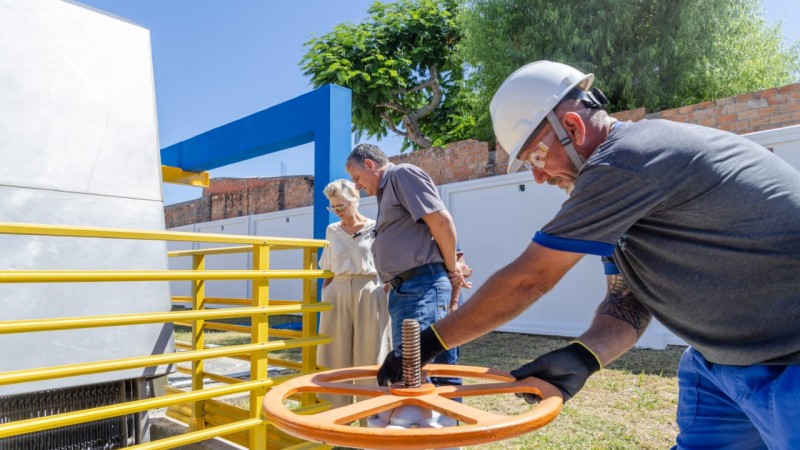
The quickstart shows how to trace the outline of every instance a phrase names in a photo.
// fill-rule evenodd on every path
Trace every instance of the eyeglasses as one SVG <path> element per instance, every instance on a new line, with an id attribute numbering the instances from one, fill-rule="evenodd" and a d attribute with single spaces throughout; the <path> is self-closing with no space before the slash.
<path id="1" fill-rule="evenodd" d="M 549 130 L 551 131 L 541 140 L 536 144 L 536 148 L 532 151 L 524 158 L 519 158 L 522 160 L 531 168 L 541 169 L 545 167 L 546 158 L 550 148 L 554 140 L 555 134 L 553 130 Z"/>
<path id="2" fill-rule="evenodd" d="M 346 202 L 345 204 L 333 205 L 326 207 L 327 210 L 332 213 L 338 213 L 344 211 L 347 206 Z"/>

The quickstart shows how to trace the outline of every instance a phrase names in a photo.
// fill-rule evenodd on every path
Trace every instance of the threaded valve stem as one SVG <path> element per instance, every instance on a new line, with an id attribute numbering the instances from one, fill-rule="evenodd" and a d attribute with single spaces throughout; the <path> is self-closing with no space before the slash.
<path id="1" fill-rule="evenodd" d="M 420 327 L 418 321 L 411 319 L 405 319 L 402 324 L 403 366 L 403 379 L 405 388 L 417 388 L 421 386 L 421 377 L 420 336 Z"/>

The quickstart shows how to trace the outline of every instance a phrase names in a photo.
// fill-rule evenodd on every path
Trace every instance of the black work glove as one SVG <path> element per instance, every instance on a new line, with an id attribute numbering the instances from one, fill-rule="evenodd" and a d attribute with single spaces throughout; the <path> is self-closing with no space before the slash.
<path id="1" fill-rule="evenodd" d="M 589 376 L 601 368 L 598 358 L 582 344 L 575 342 L 563 348 L 545 354 L 511 372 L 514 377 L 518 380 L 530 377 L 539 378 L 555 386 L 561 391 L 565 402 L 575 395 L 584 385 Z M 525 400 L 529 403 L 538 403 L 539 398 L 533 394 L 524 394 Z"/>
<path id="2" fill-rule="evenodd" d="M 388 386 L 392 383 L 402 381 L 403 365 L 403 349 L 402 343 L 388 354 L 378 372 L 377 377 L 378 384 L 384 386 Z M 423 367 L 432 361 L 436 355 L 446 350 L 435 333 L 431 326 L 420 333 L 420 367 Z"/>

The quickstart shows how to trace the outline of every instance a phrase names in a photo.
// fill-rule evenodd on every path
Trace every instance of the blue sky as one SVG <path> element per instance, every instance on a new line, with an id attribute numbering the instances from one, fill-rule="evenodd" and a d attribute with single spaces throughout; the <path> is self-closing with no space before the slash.
<path id="1" fill-rule="evenodd" d="M 374 0 L 103 0 L 77 0 L 82 3 L 127 19 L 150 30 L 152 48 L 160 144 L 163 148 L 308 92 L 312 89 L 298 64 L 305 52 L 304 43 L 314 36 L 321 36 L 342 22 L 359 23 L 367 17 L 367 10 Z M 313 173 L 313 146 L 309 144 L 210 171 L 212 177 L 268 177 L 285 175 L 305 175 Z M 767 20 L 784 20 L 784 32 L 791 43 L 800 40 L 800 9 L 794 0 L 763 0 Z M 201 197 L 202 189 L 164 184 L 165 205 Z M 390 155 L 399 154 L 400 138 L 389 138 L 377 143 Z"/>

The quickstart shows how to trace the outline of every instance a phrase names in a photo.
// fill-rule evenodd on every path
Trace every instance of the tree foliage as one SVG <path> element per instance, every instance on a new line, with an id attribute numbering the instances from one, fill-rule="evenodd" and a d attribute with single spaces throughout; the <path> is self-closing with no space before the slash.
<path id="1" fill-rule="evenodd" d="M 314 38 L 305 44 L 307 51 L 300 64 L 315 87 L 331 83 L 351 88 L 353 96 L 353 128 L 359 140 L 363 134 L 381 139 L 390 130 L 405 138 L 402 150 L 409 148 L 426 148 L 466 137 L 472 132 L 474 123 L 470 116 L 460 114 L 468 105 L 463 87 L 463 65 L 455 48 L 462 38 L 456 20 L 458 0 L 401 0 L 395 3 L 383 4 L 377 1 L 368 10 L 369 18 L 360 24 L 341 24 L 323 36 Z"/>
<path id="2" fill-rule="evenodd" d="M 493 139 L 487 110 L 490 98 L 505 78 L 517 68 L 531 61 L 546 59 L 562 62 L 596 75 L 596 84 L 610 99 L 609 111 L 625 110 L 641 107 L 656 111 L 797 82 L 800 68 L 800 54 L 797 43 L 788 49 L 784 44 L 781 24 L 769 25 L 764 19 L 760 0 L 570 0 L 470 0 L 461 20 L 464 37 L 461 48 L 463 57 L 475 69 L 471 77 L 479 96 L 475 104 L 479 126 L 476 138 Z"/>

